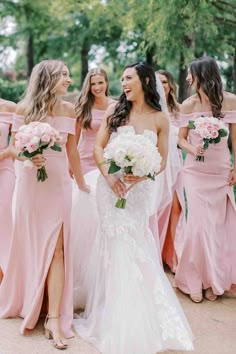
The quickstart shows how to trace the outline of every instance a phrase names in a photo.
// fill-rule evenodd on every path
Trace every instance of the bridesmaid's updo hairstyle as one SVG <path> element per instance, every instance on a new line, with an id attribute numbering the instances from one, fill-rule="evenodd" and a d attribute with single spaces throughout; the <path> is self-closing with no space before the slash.
<path id="1" fill-rule="evenodd" d="M 157 73 L 162 75 L 166 77 L 170 90 L 168 94 L 167 101 L 167 103 L 170 108 L 172 113 L 175 113 L 179 111 L 177 99 L 176 100 L 177 92 L 177 88 L 174 79 L 172 75 L 169 71 L 163 70 L 158 70 Z"/>
<path id="2" fill-rule="evenodd" d="M 144 62 L 139 62 L 134 64 L 126 66 L 124 71 L 128 68 L 135 68 L 140 80 L 144 94 L 144 99 L 147 105 L 148 105 L 152 108 L 157 111 L 161 111 L 160 98 L 159 94 L 156 88 L 156 78 L 154 69 L 148 64 Z M 132 102 L 127 100 L 125 93 L 122 93 L 119 99 L 117 104 L 116 104 L 114 112 L 107 119 L 107 123 L 110 133 L 117 131 L 117 127 L 125 125 L 129 122 L 129 116 L 132 106 Z"/>
<path id="3" fill-rule="evenodd" d="M 224 117 L 221 111 L 222 107 L 223 95 L 223 87 L 219 69 L 217 63 L 213 58 L 206 56 L 194 60 L 190 63 L 189 68 L 191 74 L 193 78 L 193 83 L 196 79 L 196 91 L 202 103 L 202 99 L 199 90 L 201 88 L 208 98 L 211 104 L 212 112 L 214 117 Z"/>
<path id="4" fill-rule="evenodd" d="M 52 109 L 56 101 L 56 97 L 57 85 L 61 77 L 63 68 L 66 64 L 60 60 L 51 60 L 44 60 L 36 65 L 34 67 L 32 71 L 26 91 L 23 98 L 22 102 L 25 108 L 25 123 L 27 124 L 33 121 L 45 121 L 48 115 L 48 111 Z"/>
<path id="5" fill-rule="evenodd" d="M 87 129 L 91 129 L 92 115 L 92 107 L 94 103 L 95 99 L 93 94 L 91 92 L 91 78 L 96 75 L 99 75 L 104 77 L 105 81 L 107 84 L 107 88 L 105 94 L 107 97 L 108 95 L 108 88 L 109 84 L 107 75 L 106 71 L 100 68 L 95 68 L 90 70 L 87 74 L 83 83 L 82 89 L 78 98 L 77 102 L 75 103 L 75 107 L 77 120 L 82 128 Z"/>

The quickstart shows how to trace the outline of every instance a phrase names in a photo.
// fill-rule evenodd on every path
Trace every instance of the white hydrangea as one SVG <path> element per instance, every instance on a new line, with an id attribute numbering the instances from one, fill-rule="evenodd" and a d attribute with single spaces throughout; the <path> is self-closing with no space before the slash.
<path id="1" fill-rule="evenodd" d="M 115 163 L 119 167 L 123 169 L 125 174 L 126 168 L 131 167 L 133 175 L 137 176 L 142 177 L 150 175 L 154 177 L 155 173 L 156 173 L 160 170 L 161 158 L 157 148 L 148 138 L 143 135 L 137 135 L 131 134 L 125 133 L 127 134 L 120 134 L 115 137 L 111 140 L 107 146 L 104 151 L 104 156 L 108 164 Z"/>

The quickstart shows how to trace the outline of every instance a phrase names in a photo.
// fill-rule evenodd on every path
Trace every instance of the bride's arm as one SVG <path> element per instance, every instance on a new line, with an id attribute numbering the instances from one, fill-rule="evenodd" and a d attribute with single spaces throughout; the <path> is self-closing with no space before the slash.
<path id="1" fill-rule="evenodd" d="M 113 174 L 108 174 L 108 166 L 105 164 L 103 164 L 104 160 L 105 160 L 104 155 L 104 149 L 109 141 L 110 135 L 107 124 L 107 117 L 111 114 L 110 109 L 109 107 L 106 113 L 102 123 L 96 137 L 96 140 L 94 148 L 94 158 L 97 165 L 101 173 L 106 180 L 108 184 L 117 197 L 120 198 L 124 197 L 126 193 L 126 187 L 123 182 L 119 179 Z"/>

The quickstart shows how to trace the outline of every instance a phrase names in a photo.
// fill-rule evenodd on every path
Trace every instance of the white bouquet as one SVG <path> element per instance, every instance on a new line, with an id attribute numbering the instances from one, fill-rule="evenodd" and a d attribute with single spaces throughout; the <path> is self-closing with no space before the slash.
<path id="1" fill-rule="evenodd" d="M 138 177 L 143 177 L 145 176 L 155 181 L 155 175 L 159 172 L 162 158 L 158 151 L 157 147 L 147 138 L 143 135 L 125 134 L 120 134 L 111 140 L 104 150 L 104 154 L 105 160 L 102 164 L 107 164 L 110 166 L 108 172 L 110 174 L 117 173 L 115 172 L 122 171 L 122 175 L 131 174 Z M 121 198 L 116 202 L 116 207 L 124 209 L 125 208 L 126 200 L 125 198 Z"/>

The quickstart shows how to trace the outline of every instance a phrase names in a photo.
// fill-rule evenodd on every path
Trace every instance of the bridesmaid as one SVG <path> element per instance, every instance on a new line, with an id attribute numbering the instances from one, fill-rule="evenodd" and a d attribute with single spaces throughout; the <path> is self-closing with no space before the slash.
<path id="1" fill-rule="evenodd" d="M 210 57 L 203 57 L 193 61 L 190 65 L 187 80 L 192 88 L 196 89 L 196 93 L 184 102 L 181 108 L 181 126 L 179 134 L 179 144 L 187 153 L 183 174 L 188 206 L 188 212 L 187 223 L 183 230 L 183 249 L 177 269 L 175 281 L 177 287 L 185 293 L 190 295 L 192 301 L 198 303 L 203 300 L 203 289 L 206 300 L 214 301 L 236 282 L 236 241 L 235 237 L 236 221 L 236 211 L 233 191 L 233 187 L 236 183 L 236 159 L 232 168 L 230 152 L 227 143 L 227 137 L 221 139 L 220 143 L 209 146 L 208 150 L 203 150 L 201 137 L 194 131 L 188 129 L 189 119 L 194 120 L 202 115 L 218 117 L 230 128 L 234 158 L 236 154 L 236 99 L 235 95 L 223 91 L 219 69 L 214 59 Z M 206 157 L 204 162 L 194 159 L 199 155 Z"/>
<path id="2" fill-rule="evenodd" d="M 108 97 L 108 92 L 109 84 L 107 74 L 102 68 L 94 68 L 89 71 L 86 76 L 83 85 L 82 90 L 75 105 L 77 121 L 76 128 L 76 135 L 77 143 L 79 143 L 79 149 L 83 175 L 96 168 L 97 168 L 93 157 L 93 150 L 96 138 L 96 135 L 99 129 L 106 110 L 108 106 L 115 101 Z"/>
<path id="3" fill-rule="evenodd" d="M 70 238 L 71 183 L 67 165 L 67 157 L 73 172 L 75 179 L 80 189 L 87 192 L 88 188 L 85 183 L 81 172 L 79 155 L 76 148 L 75 129 L 75 113 L 73 105 L 60 99 L 60 95 L 65 95 L 71 82 L 67 66 L 60 60 L 45 60 L 34 67 L 24 98 L 17 106 L 15 119 L 13 123 L 13 132 L 17 131 L 21 125 L 36 121 L 47 122 L 60 132 L 66 142 L 61 152 L 56 152 L 50 149 L 46 150 L 44 156 L 40 155 L 35 156 L 32 160 L 35 166 L 32 170 L 21 167 L 16 181 L 16 213 L 13 228 L 13 234 L 8 266 L 0 288 L 0 318 L 21 316 L 23 320 L 20 331 L 24 335 L 28 329 L 33 329 L 38 321 L 44 300 L 47 307 L 48 313 L 45 323 L 45 335 L 54 340 L 54 346 L 58 349 L 68 348 L 65 339 L 74 336 L 71 327 L 73 315 L 72 280 L 72 267 Z M 43 182 L 38 182 L 36 176 L 36 169 L 45 165 L 49 179 Z"/>
<path id="4" fill-rule="evenodd" d="M 0 197 L 0 223 L 1 227 L 0 238 L 0 284 L 1 282 L 6 268 L 10 244 L 12 228 L 12 199 L 15 182 L 14 164 L 13 160 L 10 156 L 10 148 L 8 144 L 8 140 L 13 120 L 13 115 L 15 111 L 16 104 L 12 102 L 0 99 L 0 184 L 1 188 Z"/>
<path id="5" fill-rule="evenodd" d="M 81 161 L 82 171 L 88 184 L 89 184 L 92 192 L 88 195 L 82 193 L 76 188 L 73 192 L 71 220 L 71 231 L 74 255 L 73 260 L 74 286 L 74 309 L 83 308 L 85 307 L 86 290 L 83 284 L 83 277 L 92 244 L 96 235 L 98 220 L 95 196 L 95 189 L 98 172 L 96 164 L 93 155 L 93 150 L 97 133 L 100 127 L 105 112 L 108 107 L 114 100 L 108 97 L 108 90 L 109 84 L 106 72 L 100 68 L 94 68 L 88 72 L 83 84 L 82 90 L 75 105 L 77 118 L 76 129 L 76 137 Z"/>
<path id="6" fill-rule="evenodd" d="M 172 188 L 173 196 L 172 200 L 172 204 L 167 206 L 167 207 L 163 212 L 163 217 L 159 217 L 159 225 L 160 231 L 162 231 L 160 235 L 163 240 L 162 258 L 164 262 L 169 266 L 173 273 L 175 273 L 177 265 L 177 258 L 175 248 L 175 237 L 177 229 L 177 226 L 180 221 L 183 222 L 184 216 L 184 212 L 180 213 L 184 210 L 184 200 L 182 178 L 182 172 L 180 169 L 179 172 L 175 177 L 174 184 Z M 157 72 L 162 83 L 165 93 L 167 105 L 168 110 L 172 126 L 172 128 L 175 132 L 174 137 L 178 135 L 179 126 L 180 122 L 179 117 L 180 105 L 177 101 L 176 94 L 176 85 L 173 77 L 171 73 L 165 70 L 160 70 Z M 182 167 L 183 164 L 182 152 L 179 149 L 179 160 Z M 173 169 L 176 167 L 172 164 L 171 168 Z"/>

